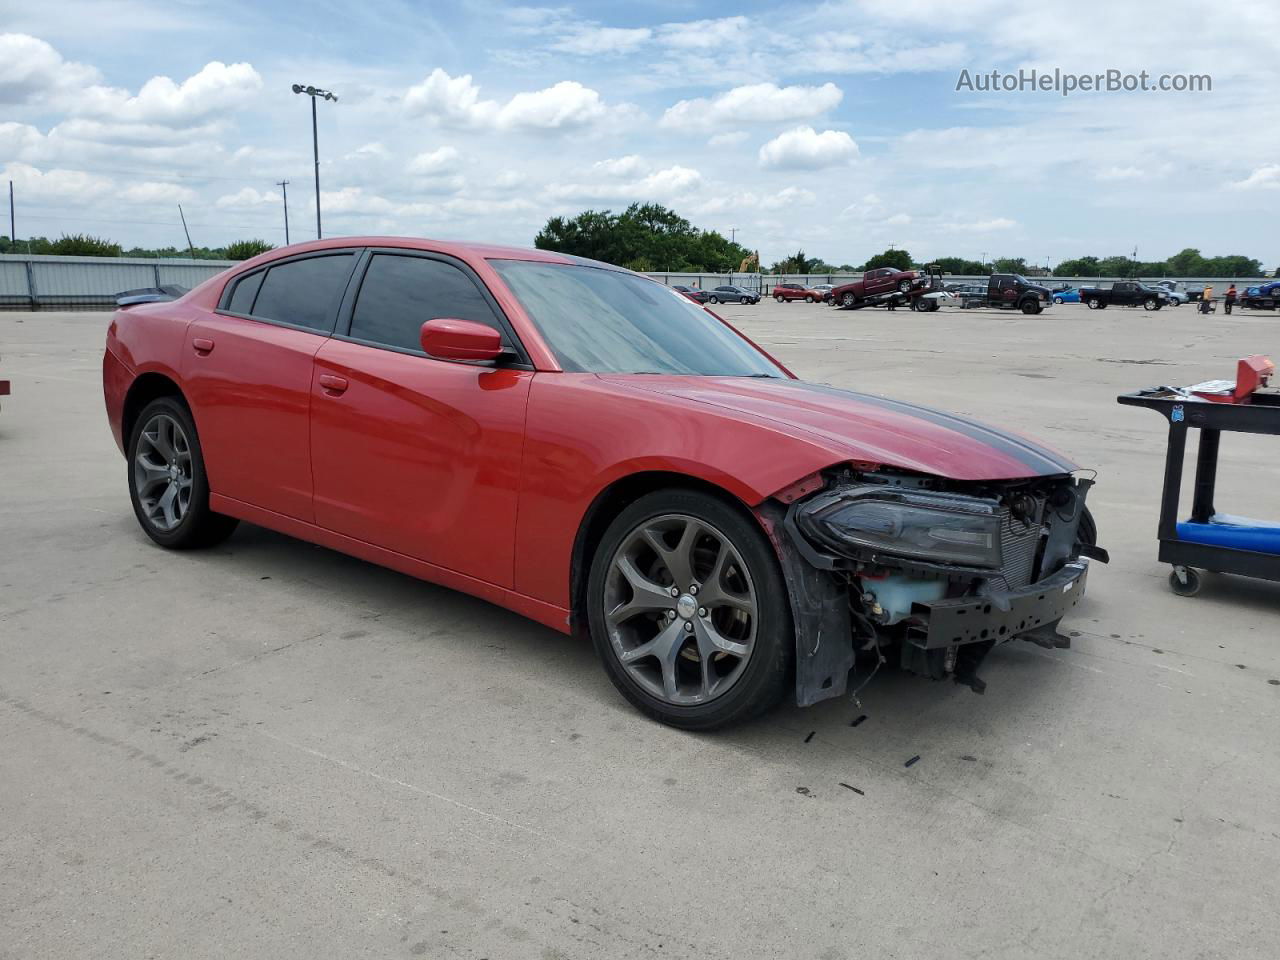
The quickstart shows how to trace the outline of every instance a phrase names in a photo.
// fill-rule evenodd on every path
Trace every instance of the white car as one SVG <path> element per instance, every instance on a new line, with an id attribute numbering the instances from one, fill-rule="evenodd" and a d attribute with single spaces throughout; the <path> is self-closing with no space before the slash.
<path id="1" fill-rule="evenodd" d="M 1190 301 L 1190 296 L 1173 281 L 1158 281 L 1153 285 L 1160 289 L 1164 290 L 1168 297 L 1170 304 L 1175 306 L 1179 306 Z"/>

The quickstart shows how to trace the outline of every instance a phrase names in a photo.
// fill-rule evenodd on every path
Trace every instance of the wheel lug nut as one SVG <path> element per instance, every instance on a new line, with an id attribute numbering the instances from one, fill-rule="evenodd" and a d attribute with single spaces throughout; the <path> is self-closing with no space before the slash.
<path id="1" fill-rule="evenodd" d="M 699 607 L 698 614 L 701 617 L 706 617 L 707 613 L 706 608 Z"/>
<path id="2" fill-rule="evenodd" d="M 684 628 L 687 633 L 693 630 L 693 626 L 692 622 L 685 621 Z"/>
<path id="3" fill-rule="evenodd" d="M 669 592 L 671 596 L 675 597 L 679 595 L 679 590 L 677 586 L 674 585 L 670 587 Z"/>
<path id="4" fill-rule="evenodd" d="M 698 592 L 699 588 L 696 583 L 691 585 L 689 593 L 695 596 Z"/>

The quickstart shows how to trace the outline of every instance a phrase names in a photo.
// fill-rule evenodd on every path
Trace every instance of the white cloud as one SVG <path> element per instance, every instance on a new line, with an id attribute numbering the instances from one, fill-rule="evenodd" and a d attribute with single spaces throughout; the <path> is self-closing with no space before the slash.
<path id="1" fill-rule="evenodd" d="M 178 83 L 165 76 L 151 77 L 134 97 L 125 90 L 96 85 L 86 88 L 69 108 L 76 115 L 94 117 L 114 123 L 135 123 L 174 126 L 190 126 L 216 114 L 241 106 L 258 93 L 262 86 L 262 78 L 249 63 L 226 64 L 215 60 L 207 64 L 197 73 Z"/>
<path id="2" fill-rule="evenodd" d="M 699 170 L 679 165 L 674 165 L 631 180 L 606 173 L 606 179 L 554 184 L 547 187 L 545 193 L 551 200 L 587 203 L 638 200 L 657 200 L 664 201 L 687 194 L 703 184 L 703 178 Z"/>
<path id="3" fill-rule="evenodd" d="M 654 33 L 648 28 L 624 28 L 604 27 L 592 24 L 581 26 L 559 41 L 552 45 L 552 49 L 580 55 L 603 55 L 627 53 L 633 51 L 651 38 Z"/>
<path id="4" fill-rule="evenodd" d="M 762 146 L 759 152 L 759 164 L 766 169 L 808 169 L 813 170 L 848 164 L 858 156 L 858 146 L 847 132 L 828 130 L 818 133 L 811 127 L 801 126 L 785 132 Z"/>
<path id="5" fill-rule="evenodd" d="M 262 191 L 249 187 L 245 187 L 234 193 L 221 196 L 215 200 L 214 205 L 219 208 L 251 208 L 271 204 L 282 203 L 280 194 L 270 191 Z"/>
<path id="6" fill-rule="evenodd" d="M 67 90 L 74 90 L 97 82 L 99 73 L 90 66 L 67 61 L 47 42 L 27 34 L 3 33 L 0 37 L 0 104 L 39 104 Z"/>
<path id="7" fill-rule="evenodd" d="M 950 232 L 975 233 L 982 233 L 1012 229 L 1017 226 L 1017 221 L 1007 218 L 1000 217 L 990 219 L 964 222 L 956 221 L 941 224 L 940 229 Z"/>
<path id="8" fill-rule="evenodd" d="M 618 158 L 611 158 L 593 163 L 593 169 L 612 177 L 633 177 L 645 173 L 649 168 L 648 163 L 639 156 L 634 154 Z"/>
<path id="9" fill-rule="evenodd" d="M 707 140 L 708 146 L 715 148 L 735 145 L 744 141 L 748 138 L 748 134 L 744 131 L 729 131 L 714 135 Z"/>
<path id="10" fill-rule="evenodd" d="M 542 90 L 517 93 L 503 105 L 494 100 L 481 100 L 478 87 L 469 75 L 454 77 L 437 67 L 427 78 L 407 91 L 404 99 L 405 107 L 411 116 L 424 116 L 441 124 L 465 129 L 526 130 L 566 130 L 587 126 L 605 115 L 605 106 L 597 92 L 574 81 L 562 81 Z"/>
<path id="11" fill-rule="evenodd" d="M 1263 188 L 1269 188 L 1273 189 L 1280 188 L 1280 164 L 1267 164 L 1257 168 L 1247 177 L 1241 180 L 1232 182 L 1228 185 L 1233 189 L 1245 190 Z"/>
<path id="12" fill-rule="evenodd" d="M 745 15 L 722 18 L 664 24 L 659 30 L 659 38 L 663 46 L 695 50 L 719 49 L 729 46 L 738 46 L 749 42 L 756 27 Z"/>
<path id="13" fill-rule="evenodd" d="M 129 204 L 158 204 L 172 207 L 173 204 L 192 201 L 198 196 L 192 188 L 182 185 L 172 183 L 150 182 L 151 181 L 128 185 L 120 194 L 120 198 Z"/>
<path id="14" fill-rule="evenodd" d="M 508 170 L 500 173 L 494 180 L 494 185 L 501 189 L 513 189 L 522 186 L 528 181 L 528 177 L 524 174 L 517 171 Z"/>
<path id="15" fill-rule="evenodd" d="M 834 109 L 842 100 L 843 92 L 831 82 L 818 86 L 779 86 L 766 82 L 736 87 L 712 98 L 699 98 L 680 101 L 665 111 L 661 121 L 662 126 L 672 128 L 690 128 L 701 124 L 792 121 L 817 116 Z"/>
<path id="16" fill-rule="evenodd" d="M 1140 179 L 1146 176 L 1145 172 L 1140 168 L 1133 166 L 1110 166 L 1098 172 L 1095 178 L 1101 181 L 1115 181 Z"/>
<path id="17" fill-rule="evenodd" d="M 111 195 L 115 192 L 115 184 L 109 178 L 81 171 L 62 169 L 41 170 L 25 163 L 10 163 L 0 175 L 0 179 L 13 180 L 18 194 L 27 203 L 34 201 L 71 202 L 81 203 Z"/>
<path id="18" fill-rule="evenodd" d="M 432 175 L 450 173 L 457 169 L 460 154 L 455 147 L 445 145 L 433 151 L 420 153 L 413 158 L 408 165 L 408 172 L 415 174 Z"/>

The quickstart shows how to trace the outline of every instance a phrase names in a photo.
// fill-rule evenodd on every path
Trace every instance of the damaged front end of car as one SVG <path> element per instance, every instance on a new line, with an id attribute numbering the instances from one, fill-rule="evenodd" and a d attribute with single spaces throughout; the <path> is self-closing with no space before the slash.
<path id="1" fill-rule="evenodd" d="M 1106 551 L 1097 548 L 1084 502 L 1093 480 L 1070 474 L 1001 481 L 962 481 L 877 469 L 844 468 L 810 478 L 780 495 L 760 513 L 779 553 L 790 590 L 797 636 L 797 700 L 803 706 L 844 693 L 858 654 L 873 654 L 876 664 L 894 656 L 907 671 L 939 680 L 949 677 L 981 694 L 986 686 L 977 671 L 996 644 L 1020 638 L 1049 648 L 1070 646 L 1057 624 L 1083 597 L 1090 558 L 1107 561 Z"/>

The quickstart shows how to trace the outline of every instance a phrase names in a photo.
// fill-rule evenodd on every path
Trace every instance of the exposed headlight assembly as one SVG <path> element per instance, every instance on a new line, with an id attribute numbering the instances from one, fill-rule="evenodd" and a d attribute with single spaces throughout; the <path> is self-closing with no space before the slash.
<path id="1" fill-rule="evenodd" d="M 1001 543 L 1001 506 L 996 500 L 940 492 L 869 485 L 838 489 L 804 504 L 796 514 L 797 525 L 812 542 L 844 556 L 872 553 L 937 564 L 998 569 L 1002 566 Z"/>

